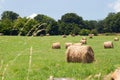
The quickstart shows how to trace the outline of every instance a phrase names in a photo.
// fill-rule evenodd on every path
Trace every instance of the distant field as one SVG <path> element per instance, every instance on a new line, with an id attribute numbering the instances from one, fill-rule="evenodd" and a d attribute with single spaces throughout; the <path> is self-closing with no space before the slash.
<path id="1" fill-rule="evenodd" d="M 114 39 L 115 36 L 96 36 L 92 39 L 90 39 L 87 37 L 88 44 L 86 45 L 90 45 L 93 49 L 95 54 L 95 62 L 89 64 L 77 63 L 67 63 L 65 59 L 65 52 L 66 50 L 64 44 L 65 46 L 65 42 L 71 42 L 76 43 L 74 42 L 79 42 L 82 37 L 83 36 L 78 36 L 74 37 L 68 36 L 67 38 L 63 38 L 60 36 L 55 36 L 35 37 L 28 37 L 12 36 L 14 37 L 8 36 L 0 36 L 0 80 L 47 80 L 51 75 L 55 77 L 68 77 L 73 78 L 76 80 L 83 80 L 91 75 L 93 76 L 97 74 L 101 74 L 101 78 L 99 79 L 93 77 L 93 79 L 91 80 L 102 80 L 102 77 L 107 74 L 114 70 L 118 67 L 120 66 L 120 41 L 115 42 Z M 114 47 L 113 49 L 104 49 L 103 46 L 103 42 L 106 41 L 113 41 Z M 53 42 L 60 42 L 62 48 L 60 49 L 51 49 L 51 46 Z M 29 60 L 30 54 L 30 48 L 32 47 L 32 60 L 31 64 L 29 63 L 30 59 Z M 29 73 L 28 71 L 29 69 Z"/>

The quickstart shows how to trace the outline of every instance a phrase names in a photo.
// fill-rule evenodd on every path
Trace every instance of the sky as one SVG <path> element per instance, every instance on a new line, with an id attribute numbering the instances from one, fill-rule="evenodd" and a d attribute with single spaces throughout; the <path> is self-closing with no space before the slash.
<path id="1" fill-rule="evenodd" d="M 61 16 L 67 13 L 75 13 L 80 16 L 85 20 L 101 20 L 105 18 L 110 12 L 114 12 L 116 13 L 120 11 L 120 0 L 0 0 L 0 15 L 5 11 L 11 11 L 15 12 L 21 16 L 22 17 L 29 17 L 27 16 L 31 17 L 35 16 L 37 14 L 43 14 L 53 18 L 56 20 L 61 19 Z"/>

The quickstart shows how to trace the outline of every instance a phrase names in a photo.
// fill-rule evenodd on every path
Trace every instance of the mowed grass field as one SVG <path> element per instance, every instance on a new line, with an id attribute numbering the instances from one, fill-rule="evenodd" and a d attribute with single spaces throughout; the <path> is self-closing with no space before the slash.
<path id="1" fill-rule="evenodd" d="M 86 80 L 84 79 L 90 76 L 93 76 L 93 78 L 90 80 L 102 80 L 104 76 L 115 70 L 118 67 L 120 67 L 120 41 L 116 41 L 115 43 L 114 38 L 116 36 L 94 36 L 93 39 L 89 39 L 87 36 L 87 45 L 89 45 L 93 48 L 94 52 L 95 60 L 93 63 L 86 64 L 80 63 L 67 63 L 66 60 L 65 51 L 66 51 L 65 47 L 65 43 L 68 42 L 76 43 L 81 41 L 82 36 L 78 36 L 74 37 L 69 36 L 66 38 L 62 38 L 62 36 L 55 36 L 35 37 L 31 37 L 11 36 L 0 36 L 0 80 L 47 80 L 50 76 L 59 77 L 66 77 L 73 78 L 76 80 Z M 103 44 L 104 41 L 113 41 L 114 47 L 115 48 L 109 49 L 104 49 Z M 61 44 L 61 49 L 52 49 L 51 46 L 53 42 L 60 42 Z M 100 78 L 99 79 L 94 77 L 96 74 L 101 74 Z M 30 53 L 32 53 L 31 59 L 30 58 Z M 30 50 L 32 46 L 32 50 L 30 52 Z M 31 60 L 31 63 L 29 63 L 30 61 Z"/>

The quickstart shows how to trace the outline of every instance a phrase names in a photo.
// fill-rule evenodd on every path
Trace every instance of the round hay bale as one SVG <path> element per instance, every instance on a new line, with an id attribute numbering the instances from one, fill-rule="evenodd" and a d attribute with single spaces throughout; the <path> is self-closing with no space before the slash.
<path id="1" fill-rule="evenodd" d="M 87 40 L 83 40 L 83 38 L 80 42 L 80 43 L 85 44 L 87 44 Z"/>
<path id="2" fill-rule="evenodd" d="M 90 63 L 94 61 L 94 53 L 93 49 L 89 46 L 84 46 L 86 45 L 82 46 L 78 46 L 72 45 L 71 47 L 70 45 L 66 51 L 66 58 L 67 62 L 79 62 L 86 63 Z"/>
<path id="3" fill-rule="evenodd" d="M 47 35 L 46 33 L 46 36 L 50 36 L 49 32 Z"/>
<path id="4" fill-rule="evenodd" d="M 3 33 L 0 33 L 0 36 L 3 36 Z"/>
<path id="5" fill-rule="evenodd" d="M 93 39 L 91 38 L 93 38 L 93 34 L 89 34 L 89 36 L 88 34 L 89 38 Z"/>
<path id="6" fill-rule="evenodd" d="M 61 77 L 63 78 L 55 78 L 52 76 L 50 76 L 48 80 L 75 80 L 72 78 L 67 78 Z"/>
<path id="7" fill-rule="evenodd" d="M 63 39 L 64 38 L 68 37 L 66 35 L 62 35 Z"/>
<path id="8" fill-rule="evenodd" d="M 83 44 L 81 43 L 74 43 L 73 45 L 77 46 L 81 46 Z"/>
<path id="9" fill-rule="evenodd" d="M 71 34 L 72 37 L 75 37 L 75 34 Z"/>
<path id="10" fill-rule="evenodd" d="M 95 36 L 93 33 L 92 36 Z"/>
<path id="11" fill-rule="evenodd" d="M 113 42 L 111 41 L 106 41 L 108 42 L 104 42 L 104 48 L 113 48 Z"/>
<path id="12" fill-rule="evenodd" d="M 44 37 L 44 34 L 40 34 L 40 37 Z"/>
<path id="13" fill-rule="evenodd" d="M 66 44 L 65 42 L 65 47 L 67 50 L 68 47 L 72 45 L 72 43 L 68 42 Z"/>
<path id="14" fill-rule="evenodd" d="M 116 69 L 112 74 L 111 76 L 111 80 L 120 80 L 120 69 Z"/>
<path id="15" fill-rule="evenodd" d="M 60 49 L 61 48 L 60 43 L 61 42 L 57 42 L 52 44 L 52 49 Z"/>
<path id="16" fill-rule="evenodd" d="M 115 36 L 114 41 L 119 41 L 119 39 L 120 38 L 116 37 Z"/>
<path id="17" fill-rule="evenodd" d="M 82 37 L 82 40 L 87 40 L 87 38 L 86 37 Z"/>

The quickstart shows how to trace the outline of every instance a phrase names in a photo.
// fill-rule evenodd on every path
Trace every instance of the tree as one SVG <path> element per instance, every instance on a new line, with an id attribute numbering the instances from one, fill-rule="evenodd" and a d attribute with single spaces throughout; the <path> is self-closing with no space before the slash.
<path id="1" fill-rule="evenodd" d="M 104 32 L 116 32 L 116 33 L 120 32 L 120 12 L 116 13 L 117 14 L 113 13 L 109 13 L 108 15 L 104 20 L 104 25 L 102 26 L 104 26 L 103 30 L 104 28 Z"/>
<path id="2" fill-rule="evenodd" d="M 3 33 L 3 29 L 2 31 L 3 28 L 2 25 L 2 21 L 0 19 L 0 33 Z"/>
<path id="3" fill-rule="evenodd" d="M 91 30 L 96 28 L 97 26 L 97 21 L 93 20 L 89 20 L 89 22 L 87 19 L 85 22 L 84 20 L 85 26 L 84 30 L 85 29 L 87 29 Z"/>
<path id="4" fill-rule="evenodd" d="M 27 35 L 28 33 L 34 27 L 36 28 L 37 27 L 36 25 L 39 23 L 35 20 L 34 19 L 27 19 L 27 18 L 24 18 L 24 25 L 23 25 L 23 28 L 21 28 L 21 33 L 22 33 L 21 35 Z M 31 36 L 32 34 L 28 35 Z M 39 26 L 39 25 L 38 25 Z"/>
<path id="5" fill-rule="evenodd" d="M 108 15 L 104 20 L 104 31 L 107 32 L 112 32 L 112 28 L 114 23 L 113 18 L 115 14 L 116 13 L 109 13 Z"/>
<path id="6" fill-rule="evenodd" d="M 45 15 L 41 14 L 39 14 L 33 18 L 35 19 L 35 20 L 39 22 L 44 22 Z"/>
<path id="7" fill-rule="evenodd" d="M 79 24 L 83 25 L 83 21 L 82 17 L 81 17 L 74 13 L 68 13 L 64 14 L 61 18 L 61 22 L 62 21 L 66 23 L 74 23 L 79 25 Z"/>
<path id="8" fill-rule="evenodd" d="M 24 26 L 27 20 L 26 18 L 22 18 L 20 17 L 14 21 L 13 31 L 13 35 L 20 35 L 24 33 L 25 32 L 27 32 L 23 30 L 24 28 Z M 15 31 L 15 32 L 14 33 L 14 31 Z"/>
<path id="9" fill-rule="evenodd" d="M 97 25 L 96 29 L 98 32 L 99 33 L 104 33 L 104 20 L 99 20 L 97 23 Z"/>
<path id="10" fill-rule="evenodd" d="M 54 21 L 56 21 L 52 18 L 42 14 L 39 14 L 35 17 L 33 18 L 40 23 L 45 23 L 49 24 L 53 22 Z"/>
<path id="11" fill-rule="evenodd" d="M 72 29 L 71 34 L 73 34 L 78 35 L 80 31 L 80 28 L 76 25 L 74 23 L 74 28 Z"/>
<path id="12" fill-rule="evenodd" d="M 51 35 L 58 35 L 59 33 L 59 28 L 57 22 L 53 22 L 53 23 L 48 25 L 47 28 L 47 33 L 49 33 Z"/>
<path id="13" fill-rule="evenodd" d="M 61 18 L 61 21 L 67 24 L 72 23 L 77 24 L 79 28 L 82 28 L 80 29 L 84 28 L 84 22 L 82 18 L 82 17 L 79 16 L 75 13 L 68 13 L 64 14 Z"/>
<path id="14" fill-rule="evenodd" d="M 113 20 L 112 24 L 111 22 L 112 27 L 112 31 L 118 33 L 120 32 L 120 12 L 118 12 L 118 13 L 114 15 Z"/>
<path id="15" fill-rule="evenodd" d="M 58 30 L 58 26 L 56 21 L 52 18 L 42 14 L 39 14 L 34 18 L 38 23 L 43 24 L 41 23 L 46 23 L 47 24 L 46 27 L 46 33 L 49 33 L 51 35 L 58 35 L 59 31 Z"/>
<path id="16" fill-rule="evenodd" d="M 77 24 L 71 23 L 65 23 L 60 21 L 58 22 L 59 30 L 59 31 L 61 35 L 66 34 L 66 35 L 79 33 L 80 32 L 76 31 L 76 29 L 79 30 L 79 28 Z"/>
<path id="17" fill-rule="evenodd" d="M 34 28 L 33 26 L 34 30 L 32 34 L 35 36 L 46 35 L 46 25 L 48 24 L 44 23 L 41 23 L 43 24 L 38 24 L 38 26 L 34 25 L 37 27 Z"/>
<path id="18" fill-rule="evenodd" d="M 61 22 L 60 20 L 58 21 L 59 31 L 61 35 L 65 34 L 69 34 L 70 33 L 66 33 L 66 26 L 65 28 L 66 24 L 63 22 Z M 70 29 L 69 28 L 69 30 L 70 30 Z"/>
<path id="19" fill-rule="evenodd" d="M 12 11 L 4 11 L 1 15 L 1 19 L 3 20 L 4 19 L 8 19 L 12 21 L 13 21 L 18 18 L 19 15 L 16 13 Z"/>
<path id="20" fill-rule="evenodd" d="M 80 35 L 86 35 L 90 34 L 90 30 L 86 29 L 82 29 L 80 32 Z"/>
<path id="21" fill-rule="evenodd" d="M 5 20 L 1 20 L 0 24 L 1 30 L 1 32 L 5 35 L 11 35 L 12 27 L 13 27 L 13 23 L 8 19 L 3 19 Z"/>
<path id="22" fill-rule="evenodd" d="M 84 23 L 82 17 L 81 17 L 74 13 L 68 13 L 64 14 L 61 18 L 62 19 L 58 21 L 59 26 L 59 30 L 61 34 L 78 34 L 80 29 L 84 28 Z"/>
<path id="23" fill-rule="evenodd" d="M 98 34 L 98 33 L 96 29 L 92 29 L 90 33 L 95 35 L 96 37 Z"/>

